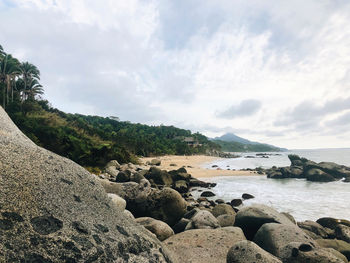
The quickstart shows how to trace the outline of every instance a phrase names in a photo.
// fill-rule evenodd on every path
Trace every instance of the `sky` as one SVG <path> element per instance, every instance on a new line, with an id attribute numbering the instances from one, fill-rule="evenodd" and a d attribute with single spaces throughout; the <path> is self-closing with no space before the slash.
<path id="1" fill-rule="evenodd" d="M 66 112 L 105 116 L 117 116 L 122 120 L 153 125 L 172 125 L 214 137 L 229 132 L 251 140 L 263 142 L 291 149 L 350 147 L 350 0 L 267 0 L 127 0 L 0 0 L 0 43 L 7 52 L 24 61 L 29 61 L 41 70 L 41 82 L 45 90 L 45 97 L 55 107 Z"/>

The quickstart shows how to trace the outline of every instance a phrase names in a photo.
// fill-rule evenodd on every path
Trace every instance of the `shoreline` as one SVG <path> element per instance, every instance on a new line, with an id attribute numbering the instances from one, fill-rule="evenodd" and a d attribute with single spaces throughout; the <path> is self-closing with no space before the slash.
<path id="1" fill-rule="evenodd" d="M 258 175 L 251 171 L 228 170 L 218 169 L 214 169 L 204 168 L 203 166 L 209 163 L 213 163 L 217 161 L 223 160 L 224 158 L 202 155 L 183 156 L 175 155 L 165 155 L 167 156 L 151 157 L 144 157 L 140 158 L 143 165 L 149 162 L 154 159 L 157 159 L 161 161 L 160 169 L 169 171 L 170 170 L 175 170 L 185 166 L 186 171 L 190 174 L 195 178 L 206 178 L 226 176 L 241 176 Z"/>

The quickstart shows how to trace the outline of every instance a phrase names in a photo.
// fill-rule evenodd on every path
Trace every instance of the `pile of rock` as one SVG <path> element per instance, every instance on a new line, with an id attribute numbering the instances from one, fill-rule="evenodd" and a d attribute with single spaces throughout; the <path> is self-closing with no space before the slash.
<path id="1" fill-rule="evenodd" d="M 344 178 L 344 182 L 350 182 L 350 167 L 348 167 L 331 162 L 323 162 L 317 163 L 304 158 L 300 158 L 299 156 L 295 155 L 288 155 L 289 158 L 292 164 L 288 167 L 279 167 L 281 168 L 273 167 L 265 171 L 268 178 L 278 179 L 291 178 L 304 178 L 309 181 L 324 182 L 330 182 L 338 180 L 342 180 Z"/>
<path id="2" fill-rule="evenodd" d="M 215 186 L 192 178 L 184 168 L 167 172 L 157 168 L 158 162 L 151 163 L 150 167 L 127 164 L 120 165 L 117 161 L 112 161 L 106 166 L 104 174 L 98 177 L 90 174 L 84 169 L 70 160 L 58 156 L 35 145 L 19 131 L 0 107 L 0 262 L 185 262 L 229 263 L 238 262 L 335 262 L 348 262 L 350 253 L 350 221 L 327 218 L 320 218 L 317 222 L 305 221 L 297 224 L 291 215 L 279 212 L 269 207 L 262 205 L 242 207 L 242 199 L 254 198 L 248 194 L 244 194 L 241 199 L 235 199 L 227 203 L 219 199 L 215 201 L 203 196 L 195 200 L 189 191 L 189 187 L 212 187 Z M 208 191 L 204 194 L 208 196 L 213 192 Z"/>
<path id="3" fill-rule="evenodd" d="M 114 195 L 108 196 L 94 176 L 72 161 L 55 154 L 37 146 L 19 131 L 0 106 L 0 262 L 142 262 L 177 262 L 171 258 L 171 254 L 162 243 L 138 224 L 130 219 L 130 214 L 123 212 L 126 202 L 119 197 Z"/>

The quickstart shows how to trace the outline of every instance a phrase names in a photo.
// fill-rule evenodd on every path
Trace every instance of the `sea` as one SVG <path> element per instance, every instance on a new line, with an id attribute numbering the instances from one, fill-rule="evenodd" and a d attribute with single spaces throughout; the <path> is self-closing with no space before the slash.
<path id="1" fill-rule="evenodd" d="M 211 189 L 216 195 L 213 200 L 220 198 L 228 202 L 236 198 L 241 198 L 243 193 L 247 193 L 252 194 L 256 198 L 243 201 L 243 206 L 254 204 L 265 204 L 273 207 L 281 212 L 288 212 L 298 221 L 312 220 L 314 221 L 322 217 L 330 217 L 350 220 L 350 183 L 346 183 L 339 181 L 326 183 L 310 182 L 303 179 L 269 179 L 264 176 L 253 174 L 250 176 L 228 176 L 208 178 L 202 179 L 206 181 L 217 183 L 217 186 Z M 209 169 L 218 169 L 211 167 L 216 164 L 220 169 L 234 169 L 255 168 L 260 167 L 265 168 L 289 166 L 290 162 L 288 158 L 288 154 L 296 154 L 300 156 L 316 162 L 328 161 L 340 164 L 350 166 L 350 148 L 338 149 L 296 150 L 291 151 L 267 153 L 268 158 L 264 158 L 256 153 L 236 153 L 242 157 L 236 158 L 230 158 L 202 165 Z M 195 197 L 200 195 L 200 192 L 194 190 L 193 194 Z"/>

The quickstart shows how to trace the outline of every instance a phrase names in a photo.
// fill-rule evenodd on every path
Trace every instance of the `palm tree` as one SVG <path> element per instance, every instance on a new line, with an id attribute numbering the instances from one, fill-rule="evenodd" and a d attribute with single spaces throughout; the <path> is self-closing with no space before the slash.
<path id="1" fill-rule="evenodd" d="M 27 85 L 34 79 L 40 80 L 40 72 L 35 65 L 32 64 L 28 62 L 24 62 L 19 66 L 20 70 L 24 84 L 24 91 L 25 93 L 27 89 Z M 22 100 L 25 100 L 27 98 L 22 98 Z M 24 93 L 23 95 L 25 95 Z"/>
<path id="2" fill-rule="evenodd" d="M 37 79 L 32 79 L 27 85 L 25 90 L 24 91 L 25 100 L 29 100 L 31 101 L 35 100 L 35 96 L 43 94 L 43 90 L 42 86 L 38 81 Z"/>
<path id="3" fill-rule="evenodd" d="M 12 93 L 12 99 L 13 97 L 13 89 L 11 93 L 12 85 L 13 81 L 15 81 L 17 76 L 19 76 L 20 72 L 18 67 L 20 64 L 18 60 L 14 58 L 9 54 L 5 54 L 0 61 L 0 83 L 3 87 L 3 107 L 5 110 L 6 104 L 6 102 L 9 103 L 9 94 Z"/>

